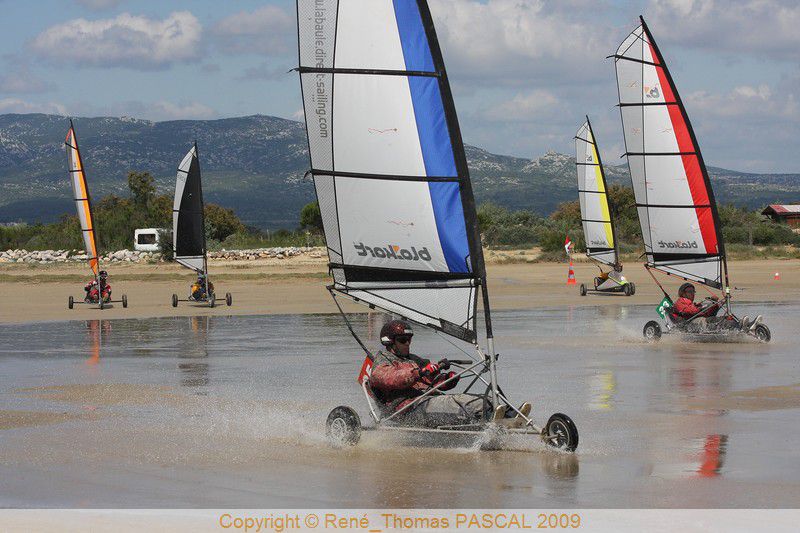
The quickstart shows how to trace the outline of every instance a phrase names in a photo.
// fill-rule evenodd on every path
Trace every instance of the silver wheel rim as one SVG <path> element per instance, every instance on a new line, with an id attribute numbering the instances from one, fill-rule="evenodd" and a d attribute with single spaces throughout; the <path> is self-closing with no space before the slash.
<path id="1" fill-rule="evenodd" d="M 344 441 L 347 431 L 347 425 L 344 419 L 340 418 L 336 418 L 331 421 L 330 428 L 330 434 L 333 439 L 340 442 Z"/>
<path id="2" fill-rule="evenodd" d="M 647 339 L 653 339 L 655 335 L 655 330 L 652 326 L 648 326 L 645 331 L 645 335 Z"/>
<path id="3" fill-rule="evenodd" d="M 554 447 L 561 448 L 565 447 L 569 443 L 568 430 L 565 424 L 560 420 L 556 420 L 551 422 L 548 428 L 549 433 L 551 437 L 556 437 L 555 439 L 551 439 L 551 442 Z"/>

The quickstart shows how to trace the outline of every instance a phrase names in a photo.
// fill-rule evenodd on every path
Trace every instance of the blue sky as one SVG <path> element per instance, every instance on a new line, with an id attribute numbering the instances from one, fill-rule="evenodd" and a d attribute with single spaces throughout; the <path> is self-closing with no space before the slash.
<path id="1" fill-rule="evenodd" d="M 572 138 L 585 113 L 591 117 L 606 162 L 617 163 L 623 151 L 613 63 L 605 59 L 638 23 L 638 15 L 643 13 L 669 65 L 689 113 L 708 164 L 733 169 L 766 172 L 800 172 L 796 154 L 800 129 L 800 10 L 797 2 L 762 0 L 723 2 L 716 0 L 429 0 L 443 49 L 466 142 L 499 153 L 534 158 L 551 149 L 572 154 Z M 301 119 L 297 75 L 286 72 L 296 64 L 296 46 L 294 0 L 183 1 L 119 0 L 0 0 L 4 23 L 0 41 L 0 112 L 44 112 L 82 116 L 125 115 L 156 120 L 221 118 L 259 113 Z"/>

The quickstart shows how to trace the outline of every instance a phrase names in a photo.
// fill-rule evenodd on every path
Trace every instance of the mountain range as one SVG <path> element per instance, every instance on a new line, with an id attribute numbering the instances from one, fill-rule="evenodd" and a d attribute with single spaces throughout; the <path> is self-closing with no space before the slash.
<path id="1" fill-rule="evenodd" d="M 215 120 L 187 120 L 156 122 L 125 117 L 75 118 L 75 126 L 92 196 L 99 197 L 107 194 L 128 195 L 126 175 L 131 170 L 151 172 L 161 193 L 173 190 L 177 165 L 196 139 L 198 145 L 206 200 L 233 209 L 246 224 L 266 229 L 297 227 L 300 207 L 314 199 L 313 185 L 304 175 L 309 166 L 305 129 L 302 123 L 270 116 L 256 115 Z M 2 114 L 0 118 L 0 222 L 49 222 L 73 211 L 63 143 L 69 124 L 66 117 L 41 114 Z M 577 199 L 574 157 L 551 151 L 534 160 L 495 154 L 470 145 L 465 148 L 478 204 L 489 201 L 513 209 L 529 209 L 547 216 L 560 202 Z M 769 203 L 790 203 L 800 201 L 800 174 L 756 174 L 708 167 L 718 201 L 756 208 Z M 612 183 L 630 183 L 627 165 L 605 166 L 607 178 Z"/>

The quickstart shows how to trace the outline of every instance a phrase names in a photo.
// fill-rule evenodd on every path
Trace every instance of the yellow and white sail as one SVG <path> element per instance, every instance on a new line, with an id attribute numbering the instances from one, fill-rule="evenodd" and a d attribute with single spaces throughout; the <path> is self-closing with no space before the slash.
<path id="1" fill-rule="evenodd" d="M 582 224 L 586 243 L 586 252 L 587 256 L 602 263 L 612 266 L 618 265 L 618 253 L 604 172 L 590 122 L 588 118 L 578 131 L 575 138 L 578 185 Z"/>
<path id="2" fill-rule="evenodd" d="M 83 164 L 78 147 L 77 137 L 71 121 L 70 128 L 67 134 L 65 142 L 69 177 L 72 185 L 73 195 L 81 228 L 88 261 L 93 273 L 96 277 L 99 271 L 98 258 L 94 223 L 92 214 L 90 197 Z"/>

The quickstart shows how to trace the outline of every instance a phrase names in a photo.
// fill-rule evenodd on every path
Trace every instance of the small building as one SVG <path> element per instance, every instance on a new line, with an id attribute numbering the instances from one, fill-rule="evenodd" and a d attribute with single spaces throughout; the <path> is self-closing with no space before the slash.
<path id="1" fill-rule="evenodd" d="M 777 223 L 784 223 L 794 228 L 800 228 L 800 204 L 770 204 L 760 213 L 767 216 Z"/>

